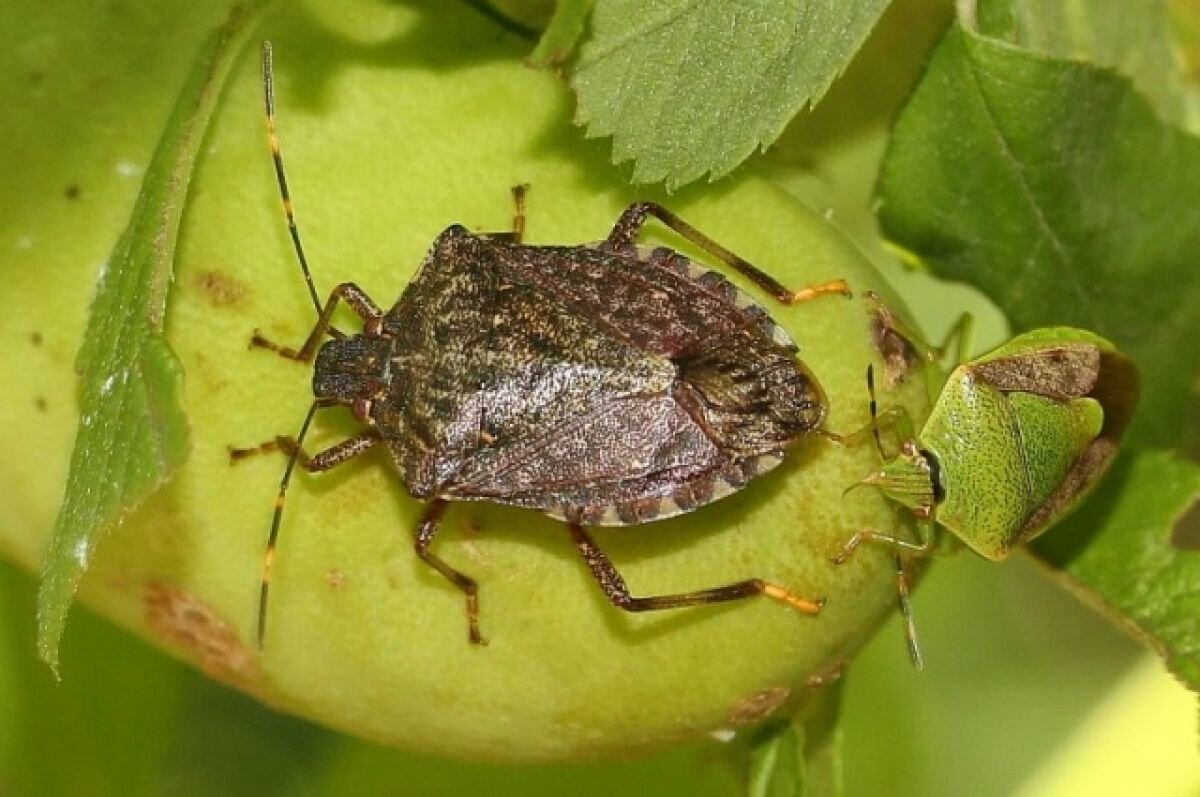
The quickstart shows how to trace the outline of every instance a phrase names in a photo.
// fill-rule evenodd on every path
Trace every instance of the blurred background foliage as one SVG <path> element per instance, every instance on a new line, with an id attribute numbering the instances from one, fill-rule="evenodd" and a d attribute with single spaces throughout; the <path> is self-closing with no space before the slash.
<path id="1" fill-rule="evenodd" d="M 848 671 L 842 729 L 846 794 L 1200 794 L 1193 699 L 1121 632 L 1057 588 L 1025 557 L 998 567 L 961 555 L 934 566 L 914 599 L 928 666 L 923 674 L 909 668 L 898 623 L 893 621 Z M 271 711 L 182 665 L 80 609 L 61 650 L 66 680 L 57 684 L 33 654 L 34 581 L 25 572 L 3 563 L 0 576 L 0 794 L 469 794 L 644 794 L 732 795 L 741 787 L 728 745 L 686 747 L 646 761 L 516 769 L 431 759 L 374 746 Z M 20 175 L 34 169 L 47 184 L 65 184 L 98 153 L 139 159 L 151 148 L 199 41 L 226 12 L 223 2 L 143 4 L 129 0 L 44 4 L 29 0 L 4 0 L 5 19 L 21 21 L 0 32 L 0 102 L 32 108 L 45 119 L 44 139 L 34 148 L 0 138 L 0 247 L 22 246 L 14 236 L 24 216 L 62 210 L 24 202 Z M 948 1 L 896 0 L 850 69 L 816 110 L 795 120 L 770 155 L 751 164 L 839 223 L 899 288 L 931 337 L 937 338 L 963 308 L 982 316 L 981 345 L 1003 337 L 1003 318 L 972 291 L 901 270 L 880 244 L 869 207 L 872 185 L 890 122 L 920 72 L 925 56 L 952 13 Z M 138 182 L 130 179 L 89 200 L 97 223 L 126 216 Z M 54 86 L 65 75 L 88 75 L 99 98 L 93 109 L 60 104 Z M 1096 727 L 1120 727 L 1120 747 Z"/>

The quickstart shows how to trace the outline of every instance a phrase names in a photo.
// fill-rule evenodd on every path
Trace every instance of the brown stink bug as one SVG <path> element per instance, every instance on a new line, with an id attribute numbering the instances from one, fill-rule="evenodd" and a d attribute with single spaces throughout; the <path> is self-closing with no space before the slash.
<path id="1" fill-rule="evenodd" d="M 658 205 L 642 202 L 627 207 L 606 239 L 589 246 L 534 246 L 522 244 L 524 188 L 513 189 L 518 207 L 513 232 L 482 235 L 451 225 L 436 238 L 418 273 L 391 309 L 384 311 L 353 283 L 339 284 L 323 305 L 312 281 L 295 222 L 275 129 L 270 45 L 263 45 L 263 80 L 271 150 L 293 244 L 319 319 L 298 351 L 274 345 L 256 334 L 254 343 L 304 363 L 315 361 L 313 383 L 315 399 L 296 437 L 231 452 L 234 458 L 273 448 L 288 454 L 271 525 L 261 584 L 257 634 L 263 643 L 270 573 L 287 487 L 296 464 L 311 472 L 326 471 L 378 445 L 386 445 L 408 493 L 428 504 L 414 536 L 417 555 L 465 593 L 470 641 L 480 644 L 476 582 L 429 550 L 449 501 L 487 501 L 536 509 L 566 522 L 572 539 L 609 600 L 624 610 L 637 612 L 730 601 L 762 594 L 809 615 L 822 605 L 760 578 L 679 594 L 633 597 L 620 574 L 584 529 L 593 525 L 634 525 L 689 512 L 735 491 L 780 463 L 788 447 L 819 429 L 828 408 L 817 382 L 797 357 L 797 347 L 762 307 L 719 274 L 666 247 L 640 248 L 632 242 L 650 215 L 785 303 L 797 303 L 825 293 L 850 293 L 841 279 L 792 292 Z M 301 444 L 317 409 L 346 405 L 365 427 L 361 432 L 310 457 Z M 340 300 L 364 320 L 362 333 L 344 334 L 330 325 Z"/>

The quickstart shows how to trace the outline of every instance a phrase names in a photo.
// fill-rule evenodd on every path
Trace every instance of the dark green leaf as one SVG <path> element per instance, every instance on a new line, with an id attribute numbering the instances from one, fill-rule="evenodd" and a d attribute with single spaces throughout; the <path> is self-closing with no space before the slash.
<path id="1" fill-rule="evenodd" d="M 1006 313 L 1016 331 L 1060 323 L 1090 328 L 1111 338 L 1137 361 L 1143 375 L 1142 405 L 1126 442 L 1178 447 L 1192 427 L 1200 349 L 1187 343 L 1200 339 L 1200 275 L 1195 267 L 1200 241 L 1200 141 L 1164 123 L 1126 78 L 1096 66 L 1044 56 L 973 32 L 959 23 L 946 34 L 918 88 L 898 120 L 879 186 L 880 218 L 886 234 L 942 276 L 979 285 Z M 1200 689 L 1200 577 L 1200 556 L 1172 546 L 1172 529 L 1200 492 L 1200 468 L 1167 452 L 1131 452 L 1123 456 L 1099 493 L 1080 513 L 1034 545 L 1035 552 L 1070 585 L 1149 640 L 1181 678 Z M 980 24 L 993 31 L 1007 30 L 994 2 Z"/>
<path id="2" fill-rule="evenodd" d="M 1132 628 L 1162 656 L 1173 673 L 1194 690 L 1200 691 L 1200 552 L 1181 550 L 1173 544 L 1173 532 L 1182 517 L 1200 500 L 1200 466 L 1162 450 L 1123 455 L 1110 475 L 1105 488 L 1084 506 L 1078 515 L 1034 544 L 1035 553 L 1062 574 L 1067 586 Z"/>
<path id="3" fill-rule="evenodd" d="M 1200 346 L 1180 344 L 1200 337 L 1200 140 L 1165 125 L 1126 79 L 1094 66 L 1044 57 L 974 33 L 957 24 L 938 47 L 921 84 L 899 118 L 879 183 L 880 219 L 887 236 L 945 278 L 975 283 L 1004 310 L 1016 331 L 1054 324 L 1080 325 L 1110 337 L 1136 360 L 1144 376 L 1142 405 L 1130 436 L 1157 445 L 1178 445 L 1192 429 Z"/>
<path id="4" fill-rule="evenodd" d="M 799 109 L 816 102 L 851 59 L 886 6 L 888 0 L 858 0 L 852 3 L 797 3 L 787 0 L 752 3 L 721 1 L 669 0 L 652 4 L 630 0 L 598 0 L 593 20 L 594 37 L 583 46 L 573 83 L 578 94 L 577 122 L 587 126 L 589 136 L 613 136 L 613 162 L 635 161 L 632 180 L 639 183 L 665 181 L 670 189 L 707 175 L 713 178 L 726 174 L 759 148 L 772 143 Z"/>
<path id="5" fill-rule="evenodd" d="M 57 667 L 58 644 L 75 591 L 100 538 L 164 481 L 186 457 L 189 447 L 188 425 L 180 401 L 182 374 L 178 361 L 161 334 L 178 228 L 194 160 L 225 78 L 256 16 L 268 2 L 253 3 L 248 10 L 235 10 L 204 46 L 175 105 L 148 169 L 128 225 L 101 272 L 84 339 L 77 356 L 80 415 L 65 494 L 51 537 L 38 596 L 38 646 L 41 657 L 53 668 Z"/>
<path id="6" fill-rule="evenodd" d="M 534 50 L 528 58 L 528 63 L 533 66 L 542 67 L 561 63 L 567 59 L 583 32 L 594 0 L 558 0 L 554 14 Z"/>

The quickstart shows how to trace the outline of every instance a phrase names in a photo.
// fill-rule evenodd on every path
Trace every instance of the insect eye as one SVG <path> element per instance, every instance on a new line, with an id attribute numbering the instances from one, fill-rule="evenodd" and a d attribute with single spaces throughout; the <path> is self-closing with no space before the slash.
<path id="1" fill-rule="evenodd" d="M 353 413 L 358 420 L 365 423 L 371 422 L 370 414 L 373 402 L 369 399 L 357 399 L 352 402 L 351 408 Z"/>
<path id="2" fill-rule="evenodd" d="M 935 503 L 941 503 L 945 497 L 945 491 L 940 479 L 940 465 L 936 457 L 926 450 L 921 450 L 920 453 L 925 459 L 928 464 L 930 473 L 930 480 L 933 487 L 933 495 Z"/>

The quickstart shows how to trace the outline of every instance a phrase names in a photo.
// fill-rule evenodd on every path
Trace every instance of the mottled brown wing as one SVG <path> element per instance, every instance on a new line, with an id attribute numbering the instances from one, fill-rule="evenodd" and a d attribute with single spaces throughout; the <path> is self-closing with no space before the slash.
<path id="1" fill-rule="evenodd" d="M 735 489 L 787 444 L 818 424 L 825 408 L 814 380 L 794 358 L 794 348 L 761 309 L 722 278 L 665 249 L 641 259 L 586 248 L 517 247 L 450 228 L 438 239 L 418 275 L 386 317 L 384 328 L 394 339 L 388 396 L 372 410 L 410 490 L 416 496 L 491 500 L 562 512 L 619 506 L 676 494 L 681 511 L 720 496 L 714 478 Z"/>
<path id="2" fill-rule="evenodd" d="M 721 275 L 669 249 L 626 249 L 616 252 L 596 247 L 524 247 L 496 241 L 485 241 L 480 244 L 491 251 L 504 278 L 523 285 L 594 327 L 594 337 L 622 343 L 642 353 L 663 356 L 676 367 L 676 380 L 691 389 L 676 391 L 676 396 L 722 450 L 733 457 L 752 457 L 784 448 L 821 424 L 827 405 L 817 381 L 796 357 L 797 347 L 761 306 Z"/>
<path id="3" fill-rule="evenodd" d="M 665 357 L 640 350 L 610 335 L 535 287 L 511 280 L 499 265 L 498 251 L 492 242 L 453 227 L 439 237 L 419 273 L 385 319 L 385 328 L 394 338 L 389 396 L 373 409 L 377 427 L 381 429 L 411 492 L 422 497 L 442 492 L 445 485 L 463 482 L 459 472 L 488 452 L 542 437 L 547 432 L 623 397 L 666 394 L 673 382 L 676 368 Z"/>
<path id="4" fill-rule="evenodd" d="M 527 247 L 488 241 L 487 246 L 493 250 L 501 273 L 509 280 L 526 284 L 548 297 L 553 297 L 574 315 L 590 319 L 598 328 L 640 350 L 673 358 L 691 355 L 713 340 L 739 333 L 759 337 L 794 351 L 795 346 L 764 309 L 719 274 L 665 248 L 613 252 L 594 247 Z"/>
<path id="5" fill-rule="evenodd" d="M 453 481 L 443 487 L 442 497 L 454 499 L 484 499 L 547 510 L 563 516 L 583 515 L 594 506 L 604 507 L 651 498 L 669 497 L 681 484 L 720 471 L 730 460 L 706 435 L 693 418 L 669 395 L 627 397 L 604 402 L 556 427 L 476 452 Z"/>
<path id="6" fill-rule="evenodd" d="M 503 282 L 493 304 L 492 327 L 485 354 L 485 377 L 480 387 L 482 411 L 480 422 L 480 439 L 489 446 L 501 447 L 537 436 L 620 398 L 661 395 L 670 391 L 676 377 L 676 367 L 664 356 L 645 352 L 613 337 L 588 319 L 572 313 L 559 302 L 526 285 Z"/>

